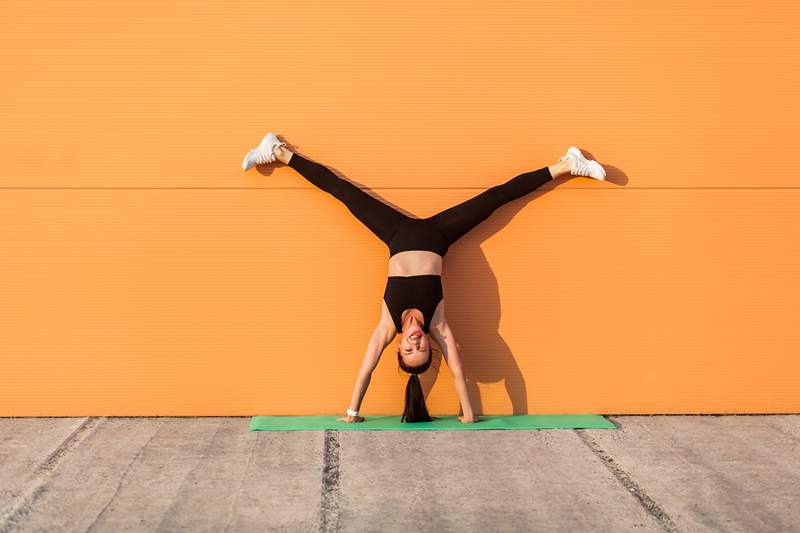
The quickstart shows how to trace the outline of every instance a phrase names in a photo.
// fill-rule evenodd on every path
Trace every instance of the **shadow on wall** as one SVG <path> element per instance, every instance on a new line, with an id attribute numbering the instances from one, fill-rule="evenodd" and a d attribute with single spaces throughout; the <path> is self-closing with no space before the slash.
<path id="1" fill-rule="evenodd" d="M 475 415 L 484 415 L 478 384 L 503 381 L 512 406 L 512 414 L 528 414 L 528 399 L 525 379 L 509 347 L 499 333 L 500 309 L 500 300 L 497 280 L 481 247 L 481 243 L 501 230 L 529 203 L 546 193 L 548 189 L 539 189 L 499 207 L 490 217 L 494 224 L 482 223 L 472 229 L 450 247 L 443 265 L 442 277 L 444 294 L 448 310 L 463 309 L 480 309 L 480 319 L 461 324 L 458 312 L 449 311 L 447 316 L 457 342 L 460 356 L 464 365 L 469 395 Z M 435 351 L 430 368 L 419 377 L 426 400 L 437 380 L 443 359 L 439 351 Z M 412 218 L 420 218 L 381 197 L 362 184 L 350 179 L 333 167 L 326 164 L 334 173 L 356 185 L 372 196 Z M 627 183 L 627 178 L 619 169 L 603 164 L 607 172 L 606 181 L 621 185 Z M 273 165 L 257 167 L 261 174 L 270 175 L 274 169 Z M 459 264 L 470 264 L 469 272 L 459 272 Z M 291 152 L 303 154 L 282 138 Z M 394 349 L 391 343 L 387 348 L 392 354 L 392 360 L 396 362 Z M 594 155 L 582 150 L 587 158 L 594 159 Z M 537 357 L 546 358 L 548 354 L 540 353 Z M 519 320 L 527 320 L 525 316 L 519 316 Z M 459 415 L 463 414 L 459 403 Z M 558 178 L 557 183 L 563 180 L 568 178 Z"/>
<path id="2" fill-rule="evenodd" d="M 451 310 L 479 310 L 479 319 L 464 320 L 464 315 L 475 317 L 476 312 L 456 313 L 451 311 L 448 316 L 465 370 L 470 401 L 476 414 L 485 414 L 478 384 L 496 383 L 503 380 L 512 408 L 512 414 L 528 414 L 528 399 L 525 378 L 509 346 L 499 333 L 501 305 L 497 279 L 481 246 L 482 242 L 502 230 L 525 205 L 548 191 L 544 189 L 534 191 L 520 199 L 514 200 L 498 208 L 491 216 L 493 224 L 486 224 L 487 220 L 472 229 L 450 247 L 443 268 L 443 283 L 447 308 Z M 436 371 L 423 373 L 421 381 L 427 398 L 435 383 L 442 364 L 442 355 L 437 352 L 431 367 Z M 469 272 L 461 272 L 458 267 L 462 264 L 470 265 Z M 463 414 L 459 402 L 459 415 Z M 536 357 L 548 357 L 542 353 Z"/>

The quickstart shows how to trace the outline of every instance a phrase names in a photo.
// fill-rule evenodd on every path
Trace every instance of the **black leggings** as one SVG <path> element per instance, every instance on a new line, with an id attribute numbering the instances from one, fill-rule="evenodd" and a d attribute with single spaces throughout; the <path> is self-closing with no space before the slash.
<path id="1" fill-rule="evenodd" d="M 296 170 L 315 186 L 329 193 L 342 202 L 359 220 L 388 246 L 398 227 L 411 218 L 368 194 L 350 182 L 339 177 L 323 165 L 293 153 L 288 165 Z M 486 219 L 499 207 L 506 203 L 525 195 L 553 179 L 547 166 L 536 170 L 521 174 L 500 185 L 489 188 L 476 196 L 430 217 L 451 245 L 471 229 Z"/>

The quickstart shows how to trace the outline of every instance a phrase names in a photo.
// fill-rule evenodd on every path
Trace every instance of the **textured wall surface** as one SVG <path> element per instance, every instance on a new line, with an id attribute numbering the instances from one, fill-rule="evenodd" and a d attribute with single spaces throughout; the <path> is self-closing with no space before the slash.
<path id="1" fill-rule="evenodd" d="M 368 339 L 379 316 L 389 252 L 344 206 L 281 163 L 242 173 L 240 159 L 268 131 L 411 216 L 427 217 L 514 176 L 553 163 L 573 144 L 607 168 L 607 183 L 580 177 L 560 179 L 503 207 L 450 248 L 443 267 L 447 317 L 458 341 L 476 413 L 743 413 L 800 411 L 800 234 L 798 170 L 798 6 L 792 2 L 583 2 L 147 2 L 4 2 L 0 19 L 0 346 L 0 416 L 344 414 Z M 360 409 L 364 413 L 401 413 L 405 382 L 391 344 L 385 351 Z M 458 413 L 458 400 L 447 365 L 438 355 L 422 379 L 432 413 Z"/>

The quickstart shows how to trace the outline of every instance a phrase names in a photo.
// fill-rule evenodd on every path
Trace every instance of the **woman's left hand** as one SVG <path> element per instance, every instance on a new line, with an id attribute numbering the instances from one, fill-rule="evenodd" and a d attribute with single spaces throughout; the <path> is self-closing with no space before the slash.
<path id="1" fill-rule="evenodd" d="M 473 415 L 472 417 L 460 416 L 458 418 L 461 422 L 466 423 L 473 423 L 479 421 L 479 417 Z"/>

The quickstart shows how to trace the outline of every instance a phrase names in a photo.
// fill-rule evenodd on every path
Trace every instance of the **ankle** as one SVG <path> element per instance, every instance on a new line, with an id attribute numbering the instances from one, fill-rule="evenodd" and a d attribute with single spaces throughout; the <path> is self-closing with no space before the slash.
<path id="1" fill-rule="evenodd" d="M 568 159 L 564 159 L 566 160 L 561 160 L 549 166 L 548 168 L 550 172 L 554 179 L 567 174 L 571 174 L 572 162 Z"/>
<path id="2" fill-rule="evenodd" d="M 294 153 L 282 146 L 277 146 L 273 151 L 276 157 L 276 159 L 280 161 L 285 164 L 289 164 L 289 162 L 293 154 Z"/>

